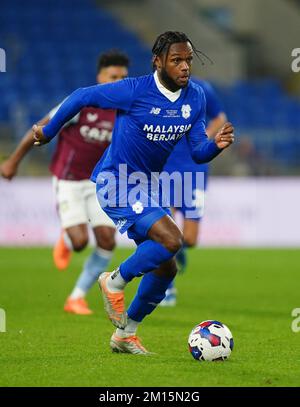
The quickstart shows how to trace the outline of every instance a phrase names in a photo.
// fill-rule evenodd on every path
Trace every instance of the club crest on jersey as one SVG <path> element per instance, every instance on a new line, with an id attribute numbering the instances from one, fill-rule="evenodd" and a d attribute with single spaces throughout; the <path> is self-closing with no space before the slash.
<path id="1" fill-rule="evenodd" d="M 132 206 L 133 211 L 137 214 L 141 214 L 143 212 L 144 208 L 143 203 L 139 201 L 135 202 Z"/>
<path id="2" fill-rule="evenodd" d="M 91 122 L 95 122 L 97 120 L 98 116 L 98 114 L 96 113 L 92 114 L 94 113 L 87 113 L 87 120 Z"/>
<path id="3" fill-rule="evenodd" d="M 186 119 L 188 119 L 189 118 L 191 114 L 190 113 L 192 109 L 191 108 L 189 104 L 185 105 L 182 105 L 181 111 L 182 113 L 182 117 Z"/>
<path id="4" fill-rule="evenodd" d="M 157 108 L 153 107 L 150 112 L 150 114 L 158 115 L 160 113 L 161 109 L 159 108 Z"/>

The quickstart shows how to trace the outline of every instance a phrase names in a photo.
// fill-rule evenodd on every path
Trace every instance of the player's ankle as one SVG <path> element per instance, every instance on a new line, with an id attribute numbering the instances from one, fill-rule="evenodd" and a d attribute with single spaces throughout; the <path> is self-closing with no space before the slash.
<path id="1" fill-rule="evenodd" d="M 117 328 L 116 333 L 115 331 L 116 336 L 123 338 L 131 337 L 136 335 L 137 327 L 138 329 L 139 322 L 133 320 L 129 318 L 128 317 L 126 326 L 123 329 Z"/>
<path id="2" fill-rule="evenodd" d="M 79 299 L 80 298 L 84 298 L 86 294 L 86 292 L 79 287 L 75 286 L 73 290 L 69 297 L 70 299 L 75 300 Z"/>
<path id="3" fill-rule="evenodd" d="M 107 278 L 106 283 L 107 289 L 111 292 L 115 293 L 122 292 L 124 289 L 127 283 L 123 278 L 120 273 L 119 267 L 118 269 L 117 269 L 111 273 L 110 273 L 110 274 Z"/>

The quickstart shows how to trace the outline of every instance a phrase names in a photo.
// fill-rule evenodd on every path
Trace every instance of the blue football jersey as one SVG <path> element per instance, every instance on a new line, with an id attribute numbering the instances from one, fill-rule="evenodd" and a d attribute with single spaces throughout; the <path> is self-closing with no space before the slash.
<path id="1" fill-rule="evenodd" d="M 136 79 L 125 79 L 121 90 L 126 96 L 127 109 L 119 109 L 112 138 L 112 142 L 104 159 L 100 161 L 93 172 L 92 178 L 95 182 L 99 171 L 118 171 L 119 164 L 126 163 L 129 174 L 135 171 L 141 171 L 148 174 L 161 171 L 168 157 L 179 140 L 188 136 L 191 144 L 195 145 L 206 139 L 205 126 L 205 103 L 204 94 L 201 88 L 193 83 L 181 90 L 179 98 L 174 102 L 166 98 L 158 89 L 155 83 L 153 74 Z M 126 84 L 130 82 L 130 87 Z"/>
<path id="2" fill-rule="evenodd" d="M 186 87 L 179 90 L 178 98 L 174 101 L 169 100 L 158 88 L 154 73 L 146 76 L 135 78 L 127 78 L 118 82 L 99 85 L 78 89 L 66 99 L 49 123 L 43 128 L 44 134 L 49 139 L 53 138 L 66 121 L 72 117 L 85 106 L 92 106 L 110 109 L 117 109 L 117 115 L 112 137 L 112 142 L 105 155 L 96 166 L 91 177 L 95 182 L 100 171 L 106 171 L 119 174 L 119 164 L 127 164 L 127 175 L 137 171 L 148 174 L 162 171 L 168 157 L 179 140 L 186 137 L 193 157 L 197 162 L 208 162 L 222 151 L 213 140 L 208 140 L 205 130 L 205 124 L 206 106 L 204 92 L 198 84 L 190 81 Z"/>

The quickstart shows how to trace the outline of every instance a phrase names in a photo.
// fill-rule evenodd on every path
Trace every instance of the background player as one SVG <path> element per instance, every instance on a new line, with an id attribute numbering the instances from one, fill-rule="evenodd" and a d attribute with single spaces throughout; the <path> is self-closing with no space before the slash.
<path id="1" fill-rule="evenodd" d="M 176 258 L 180 273 L 184 271 L 187 265 L 186 252 L 186 248 L 190 248 L 195 246 L 200 232 L 200 226 L 204 211 L 204 207 L 205 191 L 207 186 L 208 174 L 208 164 L 198 164 L 193 161 L 189 150 L 189 146 L 186 138 L 182 138 L 177 144 L 170 155 L 166 164 L 163 170 L 170 174 L 175 171 L 181 173 L 182 186 L 181 184 L 182 197 L 180 197 L 181 207 L 173 208 L 174 212 L 179 211 L 183 217 L 183 231 L 184 241 L 182 249 L 177 253 Z M 206 122 L 207 124 L 206 133 L 209 138 L 213 138 L 225 123 L 227 119 L 219 99 L 211 84 L 206 81 L 197 79 L 192 76 L 192 80 L 200 85 L 204 92 L 206 100 Z M 162 306 L 174 306 L 176 303 L 176 289 L 173 281 L 167 291 L 166 296 L 160 304 Z M 201 172 L 203 176 L 202 188 L 196 188 L 195 176 L 196 172 Z M 192 189 L 191 202 L 184 202 L 183 196 L 185 187 Z M 188 172 L 192 173 L 192 185 L 185 185 L 183 173 Z M 175 188 L 175 183 L 171 183 L 171 188 L 174 188 L 171 192 L 171 201 L 174 200 Z M 187 216 L 187 211 L 192 211 L 193 215 Z"/>
<path id="2" fill-rule="evenodd" d="M 64 310 L 68 312 L 85 315 L 92 313 L 84 298 L 87 292 L 106 268 L 112 256 L 112 251 L 115 246 L 115 225 L 99 206 L 96 198 L 94 185 L 89 179 L 95 165 L 110 143 L 115 119 L 115 111 L 89 107 L 85 107 L 76 116 L 69 120 L 59 133 L 57 146 L 51 162 L 50 169 L 53 176 L 59 214 L 63 232 L 53 251 L 53 257 L 56 267 L 61 270 L 67 267 L 73 250 L 77 252 L 81 251 L 88 245 L 88 223 L 92 227 L 96 242 L 96 248 L 86 261 L 81 274 L 71 294 L 65 303 Z M 128 74 L 128 66 L 129 62 L 128 57 L 118 51 L 112 50 L 101 55 L 98 62 L 96 79 L 98 83 L 105 83 L 114 82 L 125 78 Z M 4 178 L 11 179 L 16 175 L 20 162 L 33 145 L 33 133 L 31 129 L 25 135 L 15 150 L 1 166 L 1 173 Z M 54 115 L 58 108 L 55 108 L 39 122 L 40 126 L 47 124 Z"/>
<path id="3" fill-rule="evenodd" d="M 182 245 L 182 234 L 170 215 L 168 209 L 158 205 L 158 201 L 149 193 L 149 184 L 153 174 L 162 170 L 170 153 L 179 139 L 188 136 L 192 157 L 197 163 L 209 162 L 234 141 L 233 126 L 227 122 L 212 140 L 208 140 L 205 131 L 205 99 L 203 91 L 199 85 L 189 81 L 193 55 L 196 50 L 187 36 L 183 33 L 170 31 L 159 35 L 152 49 L 155 68 L 154 74 L 136 78 L 129 78 L 115 83 L 79 89 L 74 92 L 65 101 L 50 122 L 45 127 L 33 125 L 35 144 L 40 145 L 49 142 L 57 133 L 61 126 L 85 106 L 98 106 L 118 109 L 117 118 L 113 133 L 112 142 L 105 155 L 95 167 L 92 178 L 97 184 L 97 195 L 100 203 L 105 211 L 119 227 L 121 233 L 127 231 L 129 238 L 134 239 L 138 245 L 136 251 L 120 265 L 118 269 L 111 273 L 101 273 L 100 283 L 106 310 L 111 321 L 117 327 L 117 331 L 112 335 L 110 344 L 112 351 L 136 354 L 148 354 L 135 334 L 138 326 L 147 315 L 151 313 L 165 296 L 165 292 L 177 271 L 174 257 Z M 143 276 L 135 297 L 126 313 L 124 301 L 124 288 L 133 278 Z M 130 201 L 130 193 L 137 185 L 128 182 L 130 176 L 138 171 L 148 178 L 149 183 L 140 185 L 140 200 Z M 126 190 L 118 188 L 123 177 L 125 164 L 127 170 L 125 180 Z M 106 183 L 108 176 L 117 182 Z M 128 199 L 125 206 L 123 199 L 126 192 Z"/>

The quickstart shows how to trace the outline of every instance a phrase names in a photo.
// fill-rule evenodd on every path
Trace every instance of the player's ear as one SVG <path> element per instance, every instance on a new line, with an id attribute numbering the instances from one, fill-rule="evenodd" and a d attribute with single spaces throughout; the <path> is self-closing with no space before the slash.
<path id="1" fill-rule="evenodd" d="M 156 55 L 153 58 L 152 63 L 153 61 L 153 66 L 155 66 L 158 71 L 160 71 L 162 66 L 162 62 L 160 57 Z"/>

